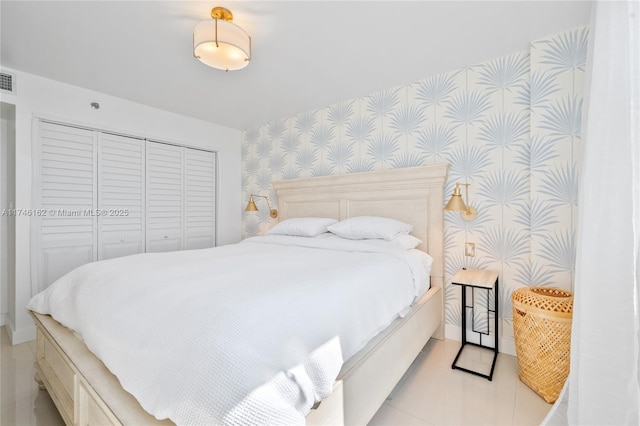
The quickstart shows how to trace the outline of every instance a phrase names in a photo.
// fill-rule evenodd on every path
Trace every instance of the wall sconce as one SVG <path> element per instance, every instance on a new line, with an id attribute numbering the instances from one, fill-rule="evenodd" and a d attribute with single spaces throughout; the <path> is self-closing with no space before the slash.
<path id="1" fill-rule="evenodd" d="M 271 219 L 272 218 L 277 218 L 278 214 L 277 210 L 275 209 L 271 209 L 271 207 L 269 203 L 268 197 L 260 195 L 251 194 L 250 199 L 245 209 L 245 211 L 258 211 L 258 209 L 254 201 L 253 197 L 258 197 L 263 198 L 267 201 L 266 202 L 269 209 Z"/>
<path id="2" fill-rule="evenodd" d="M 444 208 L 445 210 L 456 211 L 460 211 L 462 219 L 468 221 L 474 220 L 477 215 L 477 211 L 467 203 L 469 199 L 468 192 L 468 188 L 471 184 L 462 184 L 457 182 L 453 193 L 448 203 Z M 463 201 L 462 196 L 460 189 L 461 184 L 466 187 L 466 194 L 467 204 Z"/>

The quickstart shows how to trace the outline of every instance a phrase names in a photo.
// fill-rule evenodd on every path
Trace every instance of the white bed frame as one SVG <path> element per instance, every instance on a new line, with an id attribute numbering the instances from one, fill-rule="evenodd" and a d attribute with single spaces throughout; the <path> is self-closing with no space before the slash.
<path id="1" fill-rule="evenodd" d="M 357 354 L 345 363 L 335 384 L 333 393 L 307 415 L 307 424 L 367 424 L 424 346 L 431 337 L 443 339 L 444 292 L 443 191 L 448 165 L 435 165 L 422 167 L 274 182 L 274 186 L 277 193 L 280 219 L 314 216 L 341 219 L 355 216 L 372 215 L 394 218 L 413 225 L 413 234 L 424 242 L 419 248 L 429 253 L 434 259 L 431 274 L 431 286 L 407 316 L 394 322 Z M 70 425 L 132 425 L 173 424 L 169 421 L 159 421 L 143 410 L 133 396 L 123 390 L 118 381 L 72 332 L 48 316 L 31 312 L 37 327 L 36 379 L 42 388 L 47 389 L 66 423 Z"/>

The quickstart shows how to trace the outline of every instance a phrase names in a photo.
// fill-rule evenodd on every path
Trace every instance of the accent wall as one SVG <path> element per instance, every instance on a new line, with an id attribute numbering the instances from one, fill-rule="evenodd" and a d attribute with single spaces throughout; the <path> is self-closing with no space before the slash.
<path id="1" fill-rule="evenodd" d="M 277 204 L 271 181 L 446 163 L 451 165 L 444 196 L 448 201 L 456 182 L 469 184 L 469 202 L 479 213 L 474 221 L 465 222 L 457 212 L 445 212 L 445 317 L 447 337 L 458 339 L 461 321 L 460 287 L 451 285 L 451 278 L 461 267 L 494 269 L 500 273 L 501 349 L 513 354 L 513 336 L 511 294 L 518 287 L 540 285 L 571 289 L 574 271 L 576 214 L 581 146 L 580 135 L 588 30 L 583 27 L 533 42 L 527 50 L 414 82 L 245 129 L 242 138 L 242 176 L 243 204 L 252 192 L 268 195 L 271 203 Z M 263 234 L 275 223 L 265 208 L 256 213 L 243 213 L 243 237 Z M 476 310 L 475 327 L 484 331 L 492 323 L 481 310 Z M 464 242 L 475 242 L 475 257 L 464 256 Z M 482 294 L 476 293 L 476 303 L 490 303 Z"/>

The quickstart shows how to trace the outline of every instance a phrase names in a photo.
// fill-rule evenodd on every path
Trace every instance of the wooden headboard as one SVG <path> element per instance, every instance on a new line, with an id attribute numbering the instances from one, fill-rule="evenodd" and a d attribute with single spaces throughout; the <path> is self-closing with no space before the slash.
<path id="1" fill-rule="evenodd" d="M 279 220 L 298 217 L 328 217 L 340 220 L 356 216 L 381 216 L 396 219 L 413 225 L 413 234 L 424 242 L 418 248 L 430 254 L 434 259 L 431 274 L 431 285 L 442 287 L 444 280 L 444 260 L 443 189 L 448 169 L 448 164 L 330 176 L 272 182 L 278 197 Z"/>

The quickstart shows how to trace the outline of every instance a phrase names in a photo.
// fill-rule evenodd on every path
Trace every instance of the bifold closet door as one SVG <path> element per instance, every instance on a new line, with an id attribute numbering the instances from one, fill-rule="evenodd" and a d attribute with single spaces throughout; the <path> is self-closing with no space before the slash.
<path id="1" fill-rule="evenodd" d="M 145 252 L 172 251 L 213 247 L 215 243 L 216 183 L 216 153 L 47 122 L 40 122 L 36 151 L 35 178 L 37 200 L 32 218 L 32 270 L 35 290 L 40 291 L 71 270 L 89 262 Z"/>
<path id="2" fill-rule="evenodd" d="M 98 140 L 98 258 L 100 260 L 145 252 L 145 140 L 104 133 L 99 133 Z"/>
<path id="3" fill-rule="evenodd" d="M 74 268 L 97 259 L 96 240 L 96 216 L 92 214 L 97 208 L 97 189 L 95 176 L 97 160 L 97 136 L 95 132 L 83 129 L 42 122 L 39 129 L 38 159 L 39 165 L 36 181 L 37 195 L 39 200 L 38 211 L 42 213 L 32 217 L 37 230 L 33 240 L 35 246 L 33 250 L 36 269 L 34 275 L 36 291 L 43 290 L 54 281 Z"/>
<path id="4" fill-rule="evenodd" d="M 147 241 L 146 252 L 157 252 L 174 251 L 183 249 L 184 204 L 183 177 L 183 160 L 184 148 L 162 143 L 147 141 L 146 170 L 146 235 Z"/>
<path id="5" fill-rule="evenodd" d="M 215 214 L 216 164 L 215 153 L 188 148 L 185 148 L 185 228 L 184 232 L 185 240 L 185 249 L 197 249 L 213 247 L 215 243 Z"/>

